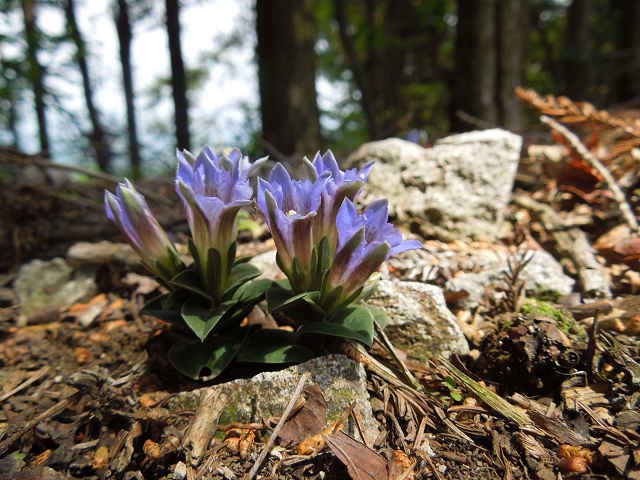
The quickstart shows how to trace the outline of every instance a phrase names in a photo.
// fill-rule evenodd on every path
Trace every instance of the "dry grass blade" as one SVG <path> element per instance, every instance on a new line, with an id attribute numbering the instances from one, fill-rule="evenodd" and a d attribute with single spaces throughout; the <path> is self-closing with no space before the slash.
<path id="1" fill-rule="evenodd" d="M 532 420 L 526 413 L 515 407 L 498 395 L 479 384 L 453 365 L 449 360 L 441 356 L 439 360 L 442 365 L 447 369 L 456 380 L 463 384 L 487 405 L 505 417 L 511 420 L 521 428 L 525 427 L 529 430 L 536 429 Z"/>

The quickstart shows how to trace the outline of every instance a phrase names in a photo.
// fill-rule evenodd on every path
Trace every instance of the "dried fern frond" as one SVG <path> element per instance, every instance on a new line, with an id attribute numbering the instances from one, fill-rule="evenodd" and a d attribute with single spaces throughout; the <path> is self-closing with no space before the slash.
<path id="1" fill-rule="evenodd" d="M 517 87 L 515 90 L 516 95 L 524 102 L 537 109 L 542 113 L 549 116 L 556 117 L 558 121 L 568 124 L 572 124 L 588 122 L 596 122 L 611 128 L 616 128 L 620 129 L 631 136 L 640 138 L 640 120 L 632 120 L 613 115 L 605 110 L 598 110 L 591 103 L 585 102 L 575 102 L 564 96 L 555 96 L 550 94 L 543 97 L 534 90 Z"/>

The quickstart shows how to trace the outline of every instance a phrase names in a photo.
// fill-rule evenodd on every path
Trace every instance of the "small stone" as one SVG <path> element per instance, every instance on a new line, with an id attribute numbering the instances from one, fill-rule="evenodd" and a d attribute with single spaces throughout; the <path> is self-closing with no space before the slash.
<path id="1" fill-rule="evenodd" d="M 25 324 L 30 317 L 45 309 L 65 307 L 91 297 L 96 293 L 97 288 L 92 271 L 75 271 L 61 258 L 56 258 L 50 261 L 34 260 L 22 266 L 17 275 L 14 286 L 17 295 L 21 303 L 20 311 L 22 324 Z"/>
<path id="2" fill-rule="evenodd" d="M 186 478 L 187 472 L 187 468 L 185 464 L 181 461 L 176 464 L 176 465 L 173 472 L 174 480 L 182 480 Z"/>
<path id="3" fill-rule="evenodd" d="M 376 289 L 366 303 L 384 309 L 388 316 L 389 321 L 385 331 L 394 345 L 407 353 L 408 357 L 413 360 L 422 361 L 443 354 L 448 357 L 452 353 L 466 354 L 469 350 L 468 344 L 452 312 L 447 308 L 442 289 L 436 286 L 423 283 L 394 280 L 380 280 Z"/>

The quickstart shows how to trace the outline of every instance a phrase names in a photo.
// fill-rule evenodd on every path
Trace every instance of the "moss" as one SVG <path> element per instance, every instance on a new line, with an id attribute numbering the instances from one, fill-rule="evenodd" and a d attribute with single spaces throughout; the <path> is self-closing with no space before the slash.
<path id="1" fill-rule="evenodd" d="M 347 388 L 331 388 L 326 394 L 326 399 L 328 404 L 327 417 L 328 422 L 334 422 L 343 417 L 351 403 L 355 400 L 355 394 Z"/>
<path id="2" fill-rule="evenodd" d="M 527 315 L 535 317 L 540 316 L 546 317 L 555 320 L 557 327 L 566 333 L 578 333 L 576 323 L 570 313 L 563 309 L 559 309 L 547 302 L 537 299 L 532 299 L 525 302 L 522 308 L 522 312 Z"/>

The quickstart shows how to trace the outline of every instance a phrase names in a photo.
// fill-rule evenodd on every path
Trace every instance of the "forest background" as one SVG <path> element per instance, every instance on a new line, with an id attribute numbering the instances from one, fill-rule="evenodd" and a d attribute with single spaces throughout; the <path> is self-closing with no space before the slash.
<path id="1" fill-rule="evenodd" d="M 236 146 L 253 157 L 267 152 L 277 160 L 295 159 L 329 147 L 344 155 L 366 141 L 396 135 L 426 144 L 450 132 L 499 126 L 521 133 L 536 130 L 536 118 L 514 95 L 516 85 L 590 102 L 601 108 L 632 109 L 640 96 L 640 2 L 625 0 L 251 0 L 165 0 L 1 0 L 0 5 L 0 148 L 48 157 L 55 161 L 132 177 L 149 176 L 174 167 L 174 147 L 197 150 L 206 143 L 218 148 Z"/>

